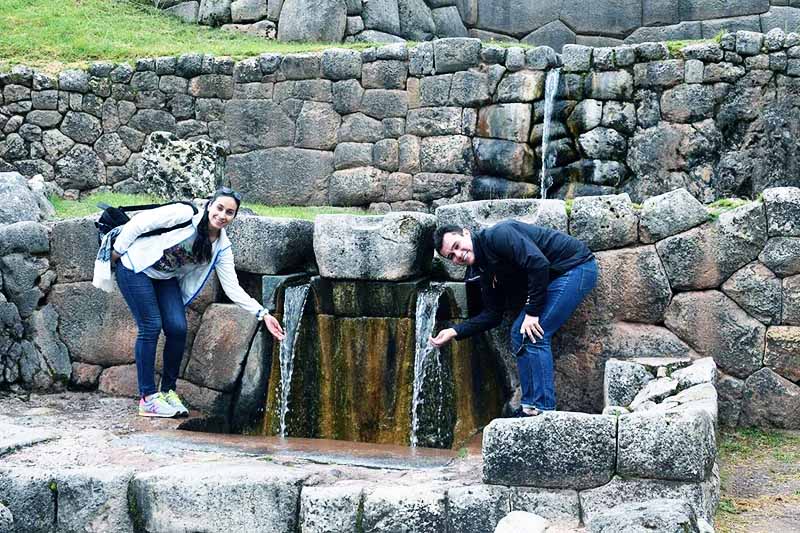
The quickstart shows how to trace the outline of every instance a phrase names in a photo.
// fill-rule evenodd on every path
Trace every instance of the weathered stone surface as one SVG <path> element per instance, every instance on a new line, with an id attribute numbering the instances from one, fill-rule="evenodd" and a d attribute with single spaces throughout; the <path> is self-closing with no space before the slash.
<path id="1" fill-rule="evenodd" d="M 364 90 L 361 104 L 363 113 L 369 116 L 380 120 L 392 117 L 405 117 L 408 110 L 408 95 L 407 91 L 376 89 Z"/>
<path id="2" fill-rule="evenodd" d="M 782 314 L 781 323 L 788 325 L 800 325 L 800 276 L 792 276 L 783 279 L 782 286 Z"/>
<path id="3" fill-rule="evenodd" d="M 335 171 L 330 178 L 328 200 L 331 205 L 340 206 L 366 205 L 383 200 L 386 180 L 389 175 L 380 169 L 368 166 Z"/>
<path id="4" fill-rule="evenodd" d="M 800 386 L 796 385 L 768 368 L 763 368 L 746 379 L 742 396 L 742 404 L 739 422 L 740 426 L 772 427 L 787 429 L 800 429 Z"/>
<path id="5" fill-rule="evenodd" d="M 473 231 L 487 228 L 502 220 L 513 219 L 565 232 L 567 225 L 567 218 L 563 200 L 535 200 L 509 199 L 507 200 L 492 200 L 469 202 L 441 206 L 437 208 L 435 213 L 439 225 L 455 224 Z"/>
<path id="6" fill-rule="evenodd" d="M 436 30 L 436 26 L 430 9 L 423 0 L 398 0 L 398 7 L 400 27 L 400 36 L 413 41 L 427 41 L 431 39 Z"/>
<path id="7" fill-rule="evenodd" d="M 736 52 L 741 55 L 746 56 L 751 56 L 760 53 L 764 37 L 762 33 L 747 31 L 736 31 Z"/>
<path id="8" fill-rule="evenodd" d="M 371 166 L 372 162 L 372 156 L 373 144 L 369 143 L 361 143 L 343 142 L 337 144 L 334 153 L 336 170 L 341 170 L 350 168 Z"/>
<path id="9" fill-rule="evenodd" d="M 504 487 L 480 484 L 448 489 L 448 528 L 453 531 L 467 532 L 478 531 L 493 531 L 502 518 L 508 513 L 509 489 Z"/>
<path id="10" fill-rule="evenodd" d="M 627 149 L 627 141 L 620 133 L 613 129 L 601 127 L 597 127 L 590 131 L 580 135 L 578 142 L 585 156 L 590 159 L 613 160 L 624 160 Z"/>
<path id="11" fill-rule="evenodd" d="M 347 13 L 347 9 L 344 2 L 337 0 L 284 0 L 281 10 L 278 28 L 278 39 L 282 41 L 302 41 L 341 42 L 344 37 Z"/>
<path id="12" fill-rule="evenodd" d="M 588 97 L 600 100 L 620 100 L 624 101 L 632 99 L 634 86 L 634 79 L 628 71 L 620 70 L 622 71 L 600 72 L 594 72 L 588 76 L 585 82 L 585 91 Z"/>
<path id="13" fill-rule="evenodd" d="M 260 274 L 277 274 L 301 271 L 312 256 L 312 244 L 313 222 L 297 219 L 273 218 L 240 214 L 226 230 L 232 242 L 237 270 Z"/>
<path id="14" fill-rule="evenodd" d="M 231 186 L 240 191 L 249 201 L 265 203 L 269 205 L 303 205 L 324 203 L 327 193 L 327 182 L 334 170 L 333 152 L 292 148 L 274 148 L 229 156 L 226 165 L 226 177 L 231 180 Z"/>
<path id="15" fill-rule="evenodd" d="M 438 73 L 444 73 L 461 71 L 479 65 L 480 59 L 481 41 L 477 39 L 459 38 L 445 38 L 435 40 L 433 44 L 433 50 L 435 70 Z"/>
<path id="16" fill-rule="evenodd" d="M 637 88 L 641 87 L 666 88 L 676 85 L 682 82 L 684 78 L 684 64 L 683 60 L 666 60 L 662 61 L 654 61 L 646 63 L 638 63 L 634 65 L 634 80 Z"/>
<path id="17" fill-rule="evenodd" d="M 619 418 L 617 472 L 623 476 L 639 478 L 664 479 L 678 481 L 703 481 L 710 472 L 716 457 L 716 441 L 713 422 L 710 416 L 700 411 L 686 414 L 665 414 L 661 413 L 649 414 L 635 414 Z"/>
<path id="18" fill-rule="evenodd" d="M 527 143 L 517 143 L 510 141 L 491 139 L 473 138 L 474 153 L 477 165 L 480 171 L 491 175 L 505 176 L 524 179 L 534 175 L 535 171 L 534 164 L 534 152 Z"/>
<path id="19" fill-rule="evenodd" d="M 637 228 L 638 220 L 627 194 L 611 196 L 581 197 L 575 199 L 570 217 L 571 234 L 584 242 L 593 250 L 600 250 L 625 246 L 637 241 L 638 235 Z"/>
<path id="20" fill-rule="evenodd" d="M 453 75 L 450 93 L 450 100 L 453 104 L 466 107 L 477 107 L 487 103 L 490 99 L 490 94 L 489 77 L 486 73 L 473 71 L 458 72 Z"/>
<path id="21" fill-rule="evenodd" d="M 295 135 L 295 125 L 279 105 L 270 100 L 232 100 L 225 103 L 224 110 L 225 137 L 230 143 L 230 153 L 238 153 L 265 148 L 270 148 L 278 146 L 289 146 L 293 143 Z"/>
<path id="22" fill-rule="evenodd" d="M 460 37 L 465 38 L 470 35 L 460 16 L 456 6 L 447 6 L 432 10 L 432 16 L 435 27 L 436 35 L 450 37 Z"/>
<path id="23" fill-rule="evenodd" d="M 362 71 L 361 80 L 362 86 L 366 89 L 404 89 L 406 84 L 407 72 L 407 67 L 404 61 L 392 60 L 380 60 L 364 64 Z"/>
<path id="24" fill-rule="evenodd" d="M 100 120 L 87 113 L 70 111 L 66 114 L 60 128 L 62 132 L 76 142 L 88 144 L 93 144 L 102 133 L 102 128 Z"/>
<path id="25" fill-rule="evenodd" d="M 65 189 L 87 190 L 98 186 L 105 182 L 105 167 L 102 161 L 90 147 L 77 143 L 66 155 L 55 163 L 55 179 L 59 186 Z"/>
<path id="26" fill-rule="evenodd" d="M 531 102 L 542 97 L 544 93 L 544 87 L 546 76 L 543 71 L 534 71 L 525 70 L 505 75 L 498 85 L 496 92 L 496 100 L 499 102 Z"/>
<path id="27" fill-rule="evenodd" d="M 198 15 L 198 23 L 210 26 L 219 26 L 231 21 L 231 6 L 232 0 L 200 0 Z"/>
<path id="28" fill-rule="evenodd" d="M 666 238 L 656 244 L 658 252 L 663 262 L 673 289 L 704 289 L 717 287 L 734 272 L 757 257 L 765 243 L 766 223 L 762 204 L 754 203 L 721 214 L 718 220 L 683 233 Z"/>
<path id="29" fill-rule="evenodd" d="M 611 359 L 605 363 L 603 393 L 605 406 L 628 406 L 644 386 L 654 378 L 646 368 L 639 364 L 628 361 Z"/>
<path id="30" fill-rule="evenodd" d="M 185 377 L 194 383 L 213 389 L 227 392 L 232 390 L 240 374 L 258 322 L 251 314 L 232 304 L 212 304 L 206 310 L 203 316 L 203 321 L 195 337 L 191 356 L 185 372 Z"/>
<path id="31" fill-rule="evenodd" d="M 775 326 L 767 329 L 766 340 L 766 348 L 764 356 L 764 365 L 790 381 L 796 382 L 800 381 L 800 327 L 786 326 Z"/>
<path id="32" fill-rule="evenodd" d="M 428 531 L 432 533 L 443 533 L 446 529 L 445 488 L 433 485 L 396 486 L 380 486 L 367 493 L 363 505 L 363 527 L 365 531 L 380 531 L 397 528 L 399 524 L 412 531 Z"/>
<path id="33" fill-rule="evenodd" d="M 20 174 L 16 172 L 0 172 L 0 196 L 3 200 L 0 204 L 0 224 L 11 224 L 23 221 L 40 221 L 41 213 L 36 196 L 27 185 L 27 180 Z"/>
<path id="34" fill-rule="evenodd" d="M 763 199 L 766 211 L 768 230 L 771 237 L 777 236 L 794 237 L 800 236 L 800 188 L 792 187 L 769 188 L 763 192 Z"/>
<path id="35" fill-rule="evenodd" d="M 545 4 L 537 6 L 521 3 L 505 3 L 499 4 L 490 0 L 478 0 L 477 7 L 478 18 L 477 27 L 492 31 L 500 32 L 518 37 L 521 37 L 535 29 L 559 18 L 559 11 L 560 5 L 552 4 Z"/>
<path id="36" fill-rule="evenodd" d="M 698 519 L 694 510 L 689 503 L 683 500 L 662 498 L 640 503 L 622 503 L 612 508 L 597 514 L 587 525 L 587 531 L 593 533 L 609 533 L 621 531 L 651 530 L 662 531 L 690 531 L 695 532 L 708 531 L 708 529 L 699 530 Z M 701 518 L 700 523 L 708 524 Z"/>
<path id="37" fill-rule="evenodd" d="M 197 23 L 198 19 L 199 5 L 198 1 L 186 1 L 167 8 L 163 12 L 176 17 L 188 24 L 192 24 Z"/>
<path id="38" fill-rule="evenodd" d="M 758 259 L 768 267 L 771 271 L 780 276 L 790 276 L 800 273 L 800 238 L 796 237 L 774 237 L 769 239 L 764 247 L 763 251 L 759 254 Z"/>
<path id="39" fill-rule="evenodd" d="M 331 531 L 353 531 L 358 529 L 359 511 L 364 493 L 363 487 L 356 483 L 344 483 L 340 485 L 328 486 L 314 486 L 304 487 L 301 494 L 300 513 L 300 526 L 302 531 L 312 533 L 325 533 Z"/>
<path id="40" fill-rule="evenodd" d="M 477 132 L 480 136 L 507 140 L 523 143 L 528 138 L 531 122 L 531 108 L 529 104 L 509 103 L 484 107 L 479 110 Z"/>
<path id="41" fill-rule="evenodd" d="M 649 198 L 644 203 L 640 214 L 639 231 L 639 236 L 643 243 L 651 243 L 688 230 L 708 220 L 709 216 L 705 207 L 683 187 L 667 193 Z"/>
<path id="42" fill-rule="evenodd" d="M 458 107 L 424 107 L 426 108 L 413 109 L 409 110 L 407 118 L 406 129 L 406 133 L 420 137 L 450 135 L 458 135 L 463 133 L 462 122 L 462 109 Z"/>
<path id="43" fill-rule="evenodd" d="M 744 381 L 730 376 L 721 375 L 717 383 L 718 397 L 719 423 L 724 426 L 729 427 L 737 427 L 741 409 L 741 404 L 744 387 Z"/>
<path id="44" fill-rule="evenodd" d="M 111 395 L 132 398 L 136 398 L 140 396 L 140 391 L 138 385 L 137 369 L 135 364 L 122 365 L 112 366 L 104 369 L 100 375 L 98 382 L 98 391 Z M 158 374 L 155 378 L 158 379 Z"/>
<path id="45" fill-rule="evenodd" d="M 450 136 L 435 136 L 422 138 L 420 142 L 420 169 L 425 172 L 436 172 L 469 173 L 474 166 L 472 147 L 469 137 L 458 135 Z"/>
<path id="46" fill-rule="evenodd" d="M 753 317 L 765 324 L 776 324 L 780 322 L 781 304 L 781 281 L 767 268 L 759 262 L 753 262 L 734 273 L 722 286 L 723 292 L 738 304 Z"/>
<path id="47" fill-rule="evenodd" d="M 488 483 L 557 488 L 574 488 L 581 489 L 599 486 L 608 482 L 612 478 L 616 456 L 616 419 L 612 417 L 563 412 L 544 412 L 540 416 L 519 420 L 494 419 L 484 430 L 483 447 L 484 464 L 483 479 Z"/>
<path id="48" fill-rule="evenodd" d="M 90 281 L 93 275 L 94 263 L 98 249 L 96 229 L 94 223 L 96 216 L 72 219 L 55 222 L 51 227 L 52 234 L 50 259 L 54 264 L 60 282 Z"/>
<path id="49" fill-rule="evenodd" d="M 737 377 L 745 378 L 761 367 L 766 329 L 762 324 L 749 316 L 731 300 L 719 291 L 703 291 L 701 292 L 679 293 L 673 298 L 666 312 L 665 319 L 666 326 L 687 342 L 701 355 L 712 357 L 720 369 Z"/>
<path id="50" fill-rule="evenodd" d="M 274 465 L 249 462 L 234 463 L 210 463 L 206 465 L 184 464 L 162 468 L 134 476 L 130 491 L 144 527 L 149 530 L 206 529 L 236 531 L 253 531 L 265 529 L 279 533 L 290 533 L 296 530 L 302 473 Z M 262 503 L 258 505 L 251 505 L 254 500 Z"/>
<path id="51" fill-rule="evenodd" d="M 717 368 L 712 358 L 701 358 L 688 367 L 682 368 L 675 371 L 670 376 L 678 380 L 680 389 L 687 389 L 694 386 L 706 383 L 716 384 L 717 378 Z"/>
<path id="52" fill-rule="evenodd" d="M 294 143 L 296 147 L 324 150 L 331 150 L 335 148 L 337 139 L 337 131 L 341 123 L 341 118 L 330 104 L 305 101 L 296 122 L 296 126 Z"/>
<path id="53" fill-rule="evenodd" d="M 394 35 L 399 35 L 401 31 L 398 4 L 398 0 L 371 0 L 363 3 L 363 10 L 361 14 L 365 27 L 371 30 L 376 30 Z"/>
<path id="54" fill-rule="evenodd" d="M 669 377 L 662 377 L 648 382 L 640 392 L 634 398 L 629 407 L 632 411 L 648 410 L 648 406 L 663 400 L 677 391 L 678 385 L 678 381 Z"/>
<path id="55" fill-rule="evenodd" d="M 0 225 L 0 256 L 3 256 L 16 253 L 33 254 L 40 254 L 50 252 L 49 233 L 47 226 L 31 221 L 24 221 Z"/>
<path id="56" fill-rule="evenodd" d="M 373 143 L 383 139 L 381 123 L 377 120 L 360 113 L 354 113 L 344 117 L 338 132 L 338 143 L 348 142 L 365 143 Z"/>
<path id="57" fill-rule="evenodd" d="M 337 49 L 336 48 L 323 51 L 321 62 L 322 76 L 332 80 L 341 80 L 359 78 L 361 74 L 362 62 L 361 54 L 357 50 Z"/>
<path id="58" fill-rule="evenodd" d="M 362 218 L 350 215 L 321 215 L 316 218 L 314 230 L 314 249 L 321 277 L 348 279 L 398 280 L 411 277 L 427 270 L 433 253 L 432 235 L 437 219 L 432 215 L 417 213 L 389 213 L 382 216 Z"/>
<path id="59" fill-rule="evenodd" d="M 523 511 L 535 514 L 557 523 L 567 525 L 578 525 L 580 512 L 578 495 L 577 491 L 568 489 L 546 489 L 515 487 L 511 491 L 510 496 L 511 510 Z"/>
<path id="60" fill-rule="evenodd" d="M 538 186 L 534 184 L 514 181 L 492 176 L 478 175 L 473 180 L 471 190 L 472 197 L 476 200 L 490 200 L 520 198 L 530 198 L 538 196 Z"/>
<path id="61" fill-rule="evenodd" d="M 685 123 L 695 122 L 711 117 L 714 111 L 715 99 L 713 88 L 707 85 L 693 84 L 682 84 L 664 92 L 661 98 L 661 105 L 662 117 L 670 122 Z"/>
<path id="62" fill-rule="evenodd" d="M 535 514 L 522 511 L 513 511 L 509 513 L 498 522 L 497 527 L 494 531 L 496 533 L 545 533 L 549 528 L 549 521 Z"/>

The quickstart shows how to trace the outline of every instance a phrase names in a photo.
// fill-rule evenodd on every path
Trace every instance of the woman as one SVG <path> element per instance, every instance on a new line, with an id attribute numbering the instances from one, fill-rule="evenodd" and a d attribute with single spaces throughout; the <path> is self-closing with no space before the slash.
<path id="1" fill-rule="evenodd" d="M 141 212 L 120 228 L 111 252 L 111 262 L 116 265 L 116 281 L 137 323 L 138 330 L 135 352 L 140 400 L 139 415 L 150 417 L 188 416 L 188 411 L 175 390 L 186 339 L 187 326 L 185 307 L 197 296 L 214 268 L 226 294 L 232 301 L 264 321 L 270 333 L 278 340 L 283 339 L 284 333 L 280 322 L 240 287 L 234 268 L 234 258 L 225 229 L 237 215 L 241 200 L 240 194 L 227 187 L 217 190 L 202 212 L 197 214 L 189 204 L 176 203 Z M 161 389 L 156 387 L 154 376 L 157 341 L 162 328 L 165 335 Z M 158 235 L 141 236 L 150 231 L 161 228 L 171 228 L 190 220 L 191 224 Z"/>

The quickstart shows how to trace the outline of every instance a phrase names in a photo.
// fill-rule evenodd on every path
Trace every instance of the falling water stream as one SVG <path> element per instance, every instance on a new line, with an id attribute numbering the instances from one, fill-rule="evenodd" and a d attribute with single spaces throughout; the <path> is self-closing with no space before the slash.
<path id="1" fill-rule="evenodd" d="M 419 412 L 422 405 L 426 400 L 422 395 L 422 391 L 428 372 L 432 365 L 437 374 L 438 382 L 438 393 L 439 409 L 442 409 L 443 384 L 441 379 L 442 373 L 442 363 L 440 351 L 429 343 L 428 338 L 432 335 L 436 320 L 436 314 L 439 299 L 445 288 L 444 284 L 438 283 L 431 283 L 428 287 L 420 291 L 417 296 L 415 325 L 416 345 L 414 364 L 414 376 L 411 412 L 412 422 L 410 441 L 412 447 L 417 447 L 420 421 Z"/>
<path id="2" fill-rule="evenodd" d="M 279 355 L 281 378 L 280 424 L 280 437 L 286 437 L 286 417 L 290 406 L 288 406 L 297 336 L 309 289 L 309 284 L 287 287 L 284 298 L 284 311 L 283 315 L 285 336 L 281 342 Z"/>
<path id="3" fill-rule="evenodd" d="M 545 89 L 544 117 L 542 141 L 542 166 L 540 187 L 542 199 L 546 199 L 548 185 L 547 173 L 547 169 L 555 164 L 555 154 L 548 154 L 548 146 L 554 106 L 560 75 L 560 67 L 549 71 L 546 78 Z"/>

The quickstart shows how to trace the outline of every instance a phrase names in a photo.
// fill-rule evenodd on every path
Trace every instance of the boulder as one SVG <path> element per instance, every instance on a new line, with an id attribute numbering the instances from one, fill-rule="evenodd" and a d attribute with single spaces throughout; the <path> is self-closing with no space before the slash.
<path id="1" fill-rule="evenodd" d="M 365 531 L 378 531 L 391 530 L 397 528 L 406 528 L 410 531 L 424 531 L 434 533 L 443 533 L 446 529 L 446 495 L 445 488 L 432 485 L 395 486 L 379 486 L 367 492 L 363 505 L 362 526 Z"/>
<path id="2" fill-rule="evenodd" d="M 384 200 L 384 193 L 389 173 L 370 166 L 365 166 L 342 170 L 337 170 L 332 175 L 328 186 L 329 192 L 328 197 L 330 205 L 339 206 L 354 206 L 365 205 Z"/>
<path id="3" fill-rule="evenodd" d="M 769 239 L 758 257 L 759 260 L 774 273 L 781 277 L 790 276 L 800 273 L 800 237 L 774 237 Z"/>
<path id="4" fill-rule="evenodd" d="M 469 533 L 494 531 L 498 524 L 508 511 L 510 489 L 504 487 L 481 484 L 449 488 L 447 493 L 448 513 L 448 530 Z"/>
<path id="5" fill-rule="evenodd" d="M 66 385 L 71 377 L 72 366 L 66 346 L 61 341 L 58 334 L 58 317 L 52 305 L 46 305 L 40 309 L 33 311 L 30 321 L 34 345 L 46 363 L 47 373 L 52 384 Z"/>
<path id="6" fill-rule="evenodd" d="M 105 165 L 92 148 L 81 144 L 75 144 L 67 154 L 55 163 L 55 180 L 62 189 L 74 189 L 83 190 L 92 189 L 104 183 L 106 178 L 106 172 Z"/>
<path id="7" fill-rule="evenodd" d="M 424 172 L 470 173 L 474 166 L 472 144 L 469 137 L 457 135 L 441 136 L 425 137 L 420 140 L 420 168 Z"/>
<path id="8" fill-rule="evenodd" d="M 341 42 L 344 38 L 347 15 L 347 8 L 345 2 L 338 0 L 284 0 L 280 13 L 277 38 L 281 41 L 322 42 Z"/>
<path id="9" fill-rule="evenodd" d="M 518 142 L 526 142 L 531 127 L 531 104 L 509 103 L 507 104 L 500 104 L 484 107 L 479 110 L 477 132 L 479 136 Z"/>
<path id="10" fill-rule="evenodd" d="M 200 0 L 198 15 L 198 23 L 203 25 L 214 26 L 220 26 L 231 21 L 231 8 L 232 0 Z"/>
<path id="11" fill-rule="evenodd" d="M 331 104 L 305 101 L 297 118 L 294 143 L 295 147 L 323 150 L 331 150 L 336 147 L 337 139 L 337 132 L 341 123 L 341 118 Z"/>
<path id="12" fill-rule="evenodd" d="M 722 375 L 718 379 L 716 387 L 718 391 L 718 415 L 719 423 L 727 427 L 735 427 L 738 425 L 741 408 L 742 398 L 744 387 L 744 381 L 730 376 Z"/>
<path id="13" fill-rule="evenodd" d="M 504 75 L 496 90 L 496 100 L 499 102 L 532 102 L 541 98 L 544 96 L 546 74 L 542 71 L 534 71 L 525 70 Z"/>
<path id="14" fill-rule="evenodd" d="M 174 200 L 209 197 L 222 184 L 225 164 L 225 150 L 220 146 L 205 140 L 190 141 L 178 139 L 176 135 L 165 132 L 154 132 L 148 136 L 137 166 L 137 179 L 146 185 L 146 191 L 156 197 Z"/>
<path id="15" fill-rule="evenodd" d="M 300 471 L 264 462 L 252 460 L 248 462 L 215 462 L 203 464 L 180 464 L 137 474 L 131 483 L 129 494 L 143 528 L 150 531 L 173 530 L 210 530 L 247 531 L 268 530 L 277 533 L 293 533 L 297 528 L 300 491 L 303 475 Z"/>
<path id="16" fill-rule="evenodd" d="M 0 172 L 0 197 L 2 201 L 0 207 L 0 224 L 12 224 L 23 221 L 39 221 L 43 216 L 35 193 L 30 190 L 24 177 L 16 172 Z"/>
<path id="17" fill-rule="evenodd" d="M 661 377 L 646 383 L 644 387 L 636 395 L 629 405 L 630 409 L 636 411 L 646 407 L 650 402 L 658 403 L 674 393 L 678 390 L 678 380 L 668 377 Z"/>
<path id="18" fill-rule="evenodd" d="M 358 483 L 342 483 L 331 486 L 309 486 L 303 487 L 300 505 L 300 528 L 303 532 L 314 533 L 326 533 L 330 531 L 354 531 L 358 529 L 359 514 L 364 496 L 364 487 Z"/>
<path id="19" fill-rule="evenodd" d="M 498 523 L 494 533 L 544 533 L 548 531 L 550 522 L 544 518 L 535 514 L 522 511 L 512 511 L 502 518 Z"/>
<path id="20" fill-rule="evenodd" d="M 361 54 L 357 50 L 339 49 L 333 49 L 325 50 L 322 55 L 321 64 L 322 74 L 324 78 L 335 80 L 357 79 L 361 76 L 362 62 Z"/>
<path id="21" fill-rule="evenodd" d="M 394 35 L 399 35 L 401 30 L 399 13 L 398 0 L 370 0 L 363 3 L 363 9 L 361 15 L 364 22 L 364 26 L 369 30 L 375 30 Z"/>
<path id="22" fill-rule="evenodd" d="M 705 207 L 683 187 L 664 194 L 648 198 L 644 202 L 640 213 L 639 234 L 641 241 L 647 243 L 652 243 L 693 228 L 708 220 L 709 216 Z"/>
<path id="23" fill-rule="evenodd" d="M 277 274 L 302 271 L 313 256 L 312 240 L 313 232 L 313 222 L 299 219 L 273 218 L 240 214 L 226 230 L 233 244 L 233 251 L 237 270 L 259 274 Z"/>
<path id="24" fill-rule="evenodd" d="M 722 213 L 717 221 L 693 229 L 686 232 L 663 239 L 655 245 L 663 262 L 673 290 L 718 288 L 728 277 L 740 268 L 755 259 L 764 246 L 766 235 L 766 222 L 762 204 L 753 203 Z"/>
<path id="25" fill-rule="evenodd" d="M 427 41 L 431 39 L 436 30 L 436 26 L 430 9 L 423 0 L 398 0 L 398 8 L 400 27 L 400 36 L 412 41 Z"/>
<path id="26" fill-rule="evenodd" d="M 742 396 L 741 413 L 739 419 L 739 426 L 753 426 L 765 428 L 800 429 L 800 387 L 777 374 L 769 368 L 763 368 L 753 374 L 745 380 Z"/>
<path id="27" fill-rule="evenodd" d="M 231 4 L 231 18 L 234 23 L 249 22 L 256 22 L 267 17 L 267 0 L 233 0 Z"/>
<path id="28" fill-rule="evenodd" d="M 408 113 L 406 127 L 406 133 L 420 137 L 450 135 L 457 135 L 463 133 L 462 122 L 462 109 L 458 107 L 424 107 L 426 108 L 411 109 Z"/>
<path id="29" fill-rule="evenodd" d="M 479 170 L 486 174 L 504 176 L 517 179 L 528 180 L 537 173 L 538 169 L 534 167 L 535 153 L 527 143 L 518 143 L 510 141 L 491 139 L 486 139 L 477 137 L 473 139 L 474 155 Z"/>
<path id="30" fill-rule="evenodd" d="M 92 390 L 96 388 L 98 384 L 98 379 L 104 368 L 98 365 L 93 365 L 75 362 L 77 363 L 72 363 L 72 367 L 70 379 L 70 385 L 71 385 L 80 389 L 87 389 Z"/>
<path id="31" fill-rule="evenodd" d="M 408 110 L 408 93 L 404 90 L 370 89 L 364 91 L 361 106 L 362 113 L 379 120 L 387 118 L 404 118 Z"/>
<path id="32" fill-rule="evenodd" d="M 294 123 L 279 105 L 271 100 L 232 100 L 225 102 L 223 120 L 225 127 L 225 137 L 230 143 L 230 153 L 235 154 L 265 148 L 270 148 L 278 146 L 291 146 L 295 136 L 295 127 Z"/>
<path id="33" fill-rule="evenodd" d="M 702 482 L 709 474 L 716 458 L 716 441 L 714 423 L 710 415 L 701 412 L 660 414 L 659 413 L 635 414 L 619 417 L 618 441 L 617 474 L 628 477 L 659 479 Z"/>
<path id="34" fill-rule="evenodd" d="M 603 393 L 605 406 L 628 406 L 644 386 L 653 379 L 653 375 L 642 365 L 623 360 L 611 359 L 605 363 Z"/>
<path id="35" fill-rule="evenodd" d="M 769 269 L 759 262 L 752 262 L 735 272 L 722 286 L 722 291 L 753 317 L 766 325 L 779 323 L 781 319 L 781 281 Z"/>
<path id="36" fill-rule="evenodd" d="M 433 44 L 433 50 L 435 70 L 439 74 L 451 72 L 456 72 L 478 66 L 480 62 L 481 42 L 479 39 L 462 38 L 444 38 L 435 40 Z"/>
<path id="37" fill-rule="evenodd" d="M 717 380 L 717 368 L 713 358 L 707 357 L 698 360 L 688 367 L 681 368 L 672 372 L 671 377 L 678 380 L 679 389 L 687 389 L 700 384 L 708 383 L 715 384 Z"/>
<path id="38" fill-rule="evenodd" d="M 782 236 L 787 237 L 800 237 L 800 188 L 794 187 L 778 187 L 767 189 L 763 192 L 763 199 L 766 211 L 768 231 L 770 237 Z"/>
<path id="39" fill-rule="evenodd" d="M 546 489 L 522 487 L 513 487 L 510 494 L 511 506 L 511 511 L 522 511 L 533 513 L 556 523 L 577 526 L 580 520 L 580 510 L 578 492 L 570 489 Z"/>
<path id="40" fill-rule="evenodd" d="M 405 89 L 408 69 L 405 61 L 393 60 L 378 60 L 364 64 L 362 68 L 361 81 L 362 86 L 366 89 Z"/>
<path id="41" fill-rule="evenodd" d="M 674 88 L 666 90 L 661 97 L 661 110 L 663 119 L 675 123 L 690 123 L 713 117 L 715 103 L 715 94 L 712 86 L 700 84 L 681 84 Z"/>
<path id="42" fill-rule="evenodd" d="M 666 326 L 691 345 L 701 355 L 713 357 L 719 368 L 736 377 L 745 378 L 761 367 L 766 329 L 761 323 L 750 317 L 731 300 L 719 291 L 703 291 L 676 294 L 666 312 L 665 319 Z"/>
<path id="43" fill-rule="evenodd" d="M 800 382 L 800 327 L 792 326 L 775 326 L 767 329 L 766 340 L 766 348 L 764 358 L 764 365 L 790 381 Z"/>
<path id="44" fill-rule="evenodd" d="M 570 233 L 587 244 L 593 250 L 601 250 L 622 247 L 637 242 L 638 236 L 638 218 L 632 207 L 630 199 L 627 194 L 603 196 L 590 196 L 575 198 L 570 217 Z"/>
<path id="45" fill-rule="evenodd" d="M 321 215 L 316 218 L 314 230 L 314 249 L 321 277 L 344 279 L 398 280 L 418 275 L 428 270 L 433 250 L 432 236 L 436 223 L 434 215 L 406 212 L 394 212 L 379 216 L 361 217 L 350 215 Z"/>
<path id="46" fill-rule="evenodd" d="M 452 103 L 456 105 L 473 108 L 478 107 L 490 101 L 490 76 L 486 73 L 471 70 L 458 72 L 453 75 L 450 94 L 449 98 Z"/>
<path id="47" fill-rule="evenodd" d="M 800 326 L 800 276 L 792 276 L 783 279 L 782 286 L 783 295 L 782 300 L 782 315 L 781 324 L 790 325 Z"/>
<path id="48" fill-rule="evenodd" d="M 622 531 L 680 531 L 700 533 L 697 516 L 690 504 L 683 500 L 659 498 L 647 502 L 635 503 L 623 503 L 605 511 L 598 513 L 592 520 L 587 523 L 587 533 L 612 533 Z"/>
<path id="49" fill-rule="evenodd" d="M 49 235 L 49 231 L 47 226 L 31 221 L 20 221 L 22 222 L 6 223 L 0 224 L 0 256 L 3 256 L 15 253 L 32 254 L 41 254 L 50 252 Z"/>
<path id="50" fill-rule="evenodd" d="M 523 419 L 495 419 L 484 429 L 483 446 L 484 467 L 483 478 L 486 483 L 557 488 L 568 488 L 583 489 L 603 485 L 612 478 L 616 457 L 616 421 L 615 417 L 566 412 L 544 412 L 540 416 Z"/>
<path id="51" fill-rule="evenodd" d="M 50 486 L 52 479 L 52 471 L 34 467 L 3 467 L 0 471 L 0 499 L 3 503 L 4 508 L 13 516 L 13 523 L 12 528 L 4 531 L 15 532 L 19 531 L 32 532 L 39 532 L 50 531 L 56 519 L 55 498 Z"/>
<path id="52" fill-rule="evenodd" d="M 436 209 L 437 224 L 441 226 L 449 224 L 455 224 L 473 231 L 487 228 L 502 220 L 512 219 L 561 231 L 565 231 L 567 227 L 567 218 L 563 200 L 537 200 L 509 199 L 507 200 L 490 200 L 461 203 L 441 206 Z"/>

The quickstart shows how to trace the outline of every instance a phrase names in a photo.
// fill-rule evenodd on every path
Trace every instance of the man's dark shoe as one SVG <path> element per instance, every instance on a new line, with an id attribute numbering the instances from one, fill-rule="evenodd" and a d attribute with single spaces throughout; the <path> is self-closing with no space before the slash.
<path id="1" fill-rule="evenodd" d="M 526 412 L 523 407 L 519 407 L 511 413 L 511 418 L 522 418 L 538 416 L 541 412 L 540 410 L 533 408 L 532 411 Z"/>

